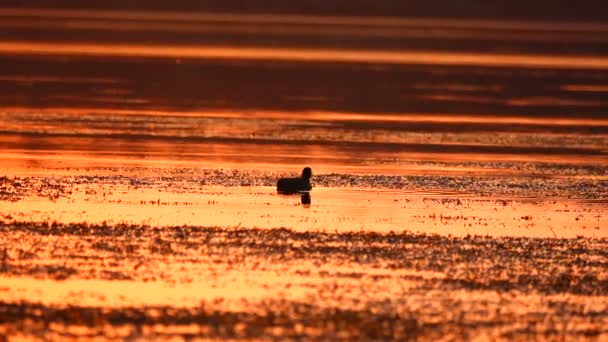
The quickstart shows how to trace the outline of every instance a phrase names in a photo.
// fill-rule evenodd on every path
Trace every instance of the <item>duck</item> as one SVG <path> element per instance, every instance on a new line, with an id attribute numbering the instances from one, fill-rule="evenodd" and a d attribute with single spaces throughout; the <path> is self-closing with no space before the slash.
<path id="1" fill-rule="evenodd" d="M 312 187 L 310 181 L 312 175 L 312 171 L 310 167 L 305 167 L 302 172 L 302 176 L 297 178 L 282 178 L 278 179 L 277 184 L 277 192 L 280 194 L 291 194 L 309 191 L 313 188 Z"/>

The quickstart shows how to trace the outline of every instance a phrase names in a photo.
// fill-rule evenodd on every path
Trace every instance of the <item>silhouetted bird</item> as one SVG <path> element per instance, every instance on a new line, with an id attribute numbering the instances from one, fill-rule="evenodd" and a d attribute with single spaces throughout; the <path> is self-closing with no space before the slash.
<path id="1" fill-rule="evenodd" d="M 280 178 L 277 182 L 277 192 L 281 194 L 288 194 L 297 193 L 303 191 L 310 191 L 312 187 L 310 183 L 310 179 L 312 176 L 312 172 L 310 167 L 305 167 L 302 172 L 301 178 Z"/>

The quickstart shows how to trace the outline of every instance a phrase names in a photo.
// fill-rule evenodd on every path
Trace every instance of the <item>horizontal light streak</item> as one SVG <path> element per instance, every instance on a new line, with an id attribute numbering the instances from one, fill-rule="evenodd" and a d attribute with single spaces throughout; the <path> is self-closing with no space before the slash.
<path id="1" fill-rule="evenodd" d="M 358 50 L 352 49 L 337 50 L 306 48 L 231 47 L 213 46 L 109 44 L 87 43 L 76 43 L 4 41 L 0 43 L 0 55 L 45 55 L 103 57 L 126 57 L 191 59 L 271 60 L 301 62 L 363 63 L 386 64 L 401 64 L 493 67 L 586 69 L 608 70 L 608 58 L 583 56 L 559 56 L 522 54 L 468 53 L 421 51 Z"/>
<path id="2" fill-rule="evenodd" d="M 564 118 L 554 117 L 546 118 L 525 116 L 525 114 L 518 116 L 497 116 L 493 114 L 482 115 L 484 114 L 432 113 L 427 114 L 417 113 L 387 114 L 379 113 L 371 114 L 352 112 L 311 111 L 266 111 L 262 110 L 250 111 L 209 110 L 191 111 L 172 111 L 137 109 L 99 108 L 87 108 L 47 107 L 43 108 L 23 107 L 0 107 L 0 118 L 10 117 L 21 113 L 49 115 L 53 114 L 66 115 L 76 115 L 80 116 L 84 114 L 107 115 L 136 115 L 217 118 L 261 119 L 327 121 L 363 121 L 386 122 L 419 123 L 436 123 L 457 124 L 462 123 L 507 125 L 512 124 L 518 124 L 552 126 L 608 126 L 608 119 L 594 118 Z"/>
<path id="3" fill-rule="evenodd" d="M 608 84 L 598 85 L 576 84 L 573 84 L 569 85 L 563 85 L 560 89 L 567 91 L 579 92 L 602 93 L 608 93 Z"/>

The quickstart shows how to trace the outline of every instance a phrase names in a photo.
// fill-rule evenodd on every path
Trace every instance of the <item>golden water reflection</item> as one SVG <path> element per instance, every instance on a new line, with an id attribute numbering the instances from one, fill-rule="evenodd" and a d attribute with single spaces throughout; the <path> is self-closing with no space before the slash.
<path id="1" fill-rule="evenodd" d="M 145 58 L 226 59 L 257 61 L 263 60 L 278 61 L 356 63 L 381 63 L 390 64 L 441 65 L 530 68 L 583 69 L 602 70 L 608 69 L 608 59 L 603 57 L 583 56 L 567 56 L 483 53 L 470 53 L 418 51 L 348 50 L 338 50 L 303 48 L 233 47 L 211 46 L 149 45 L 81 43 L 13 42 L 0 41 L 0 55 L 27 55 L 94 57 L 141 57 Z"/>
<path id="2" fill-rule="evenodd" d="M 605 213 L 606 204 L 601 202 L 585 202 L 562 199 L 484 198 L 463 194 L 429 193 L 413 191 L 358 189 L 320 188 L 311 191 L 312 205 L 308 208 L 301 205 L 299 196 L 278 196 L 274 187 L 203 187 L 199 193 L 179 193 L 148 189 L 118 188 L 102 188 L 88 188 L 85 192 L 54 201 L 33 197 L 17 202 L 0 202 L 0 211 L 18 220 L 99 224 L 105 222 L 111 224 L 123 223 L 156 226 L 256 227 L 261 228 L 289 227 L 298 231 L 367 231 L 374 232 L 407 231 L 457 236 L 476 235 L 572 238 L 577 236 L 596 237 L 608 237 L 608 230 L 602 228 L 608 224 L 608 217 Z"/>

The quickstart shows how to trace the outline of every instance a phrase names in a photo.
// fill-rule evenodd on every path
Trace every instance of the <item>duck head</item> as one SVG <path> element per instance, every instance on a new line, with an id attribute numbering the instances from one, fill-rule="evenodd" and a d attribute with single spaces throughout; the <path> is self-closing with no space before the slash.
<path id="1" fill-rule="evenodd" d="M 309 180 L 312 176 L 312 171 L 310 167 L 305 167 L 302 172 L 302 178 L 305 179 Z"/>

